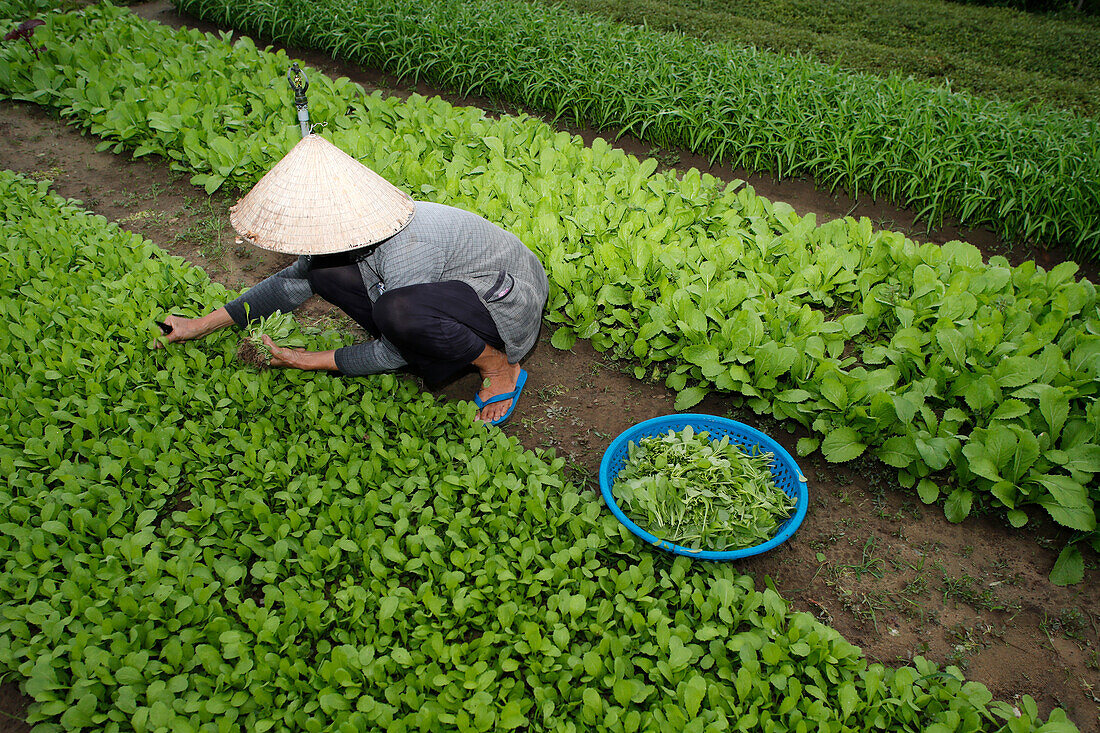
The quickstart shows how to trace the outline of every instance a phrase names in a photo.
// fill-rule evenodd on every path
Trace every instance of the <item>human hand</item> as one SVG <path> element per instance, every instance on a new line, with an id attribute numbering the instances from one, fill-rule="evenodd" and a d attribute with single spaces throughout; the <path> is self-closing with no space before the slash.
<path id="1" fill-rule="evenodd" d="M 334 371 L 338 370 L 335 360 L 335 350 L 320 352 L 297 348 L 281 347 L 265 334 L 261 336 L 262 344 L 269 350 L 271 355 L 269 365 L 273 367 L 293 368 L 310 371 L 319 370 Z"/>
<path id="2" fill-rule="evenodd" d="M 206 332 L 201 326 L 200 319 L 192 319 L 173 314 L 165 317 L 164 326 L 168 327 L 167 331 L 161 326 L 163 341 L 159 339 L 154 342 L 154 348 L 162 348 L 168 343 L 184 341 L 203 336 Z"/>
<path id="3" fill-rule="evenodd" d="M 274 368 L 296 368 L 300 369 L 304 368 L 302 357 L 307 353 L 302 349 L 300 349 L 278 346 L 268 335 L 262 334 L 261 340 L 270 353 L 270 358 L 269 365 Z"/>
<path id="4" fill-rule="evenodd" d="M 166 317 L 163 324 L 171 329 L 162 334 L 163 340 L 159 339 L 154 342 L 154 348 L 163 348 L 166 343 L 179 342 L 201 337 L 232 324 L 233 320 L 226 309 L 223 307 L 202 317 L 193 319 L 174 314 Z"/>

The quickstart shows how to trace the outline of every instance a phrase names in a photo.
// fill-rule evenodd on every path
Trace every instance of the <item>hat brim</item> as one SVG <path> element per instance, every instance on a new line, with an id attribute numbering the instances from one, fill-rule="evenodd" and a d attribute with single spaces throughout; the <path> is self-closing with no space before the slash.
<path id="1" fill-rule="evenodd" d="M 302 255 L 330 254 L 362 248 L 386 240 L 406 227 L 415 214 L 415 202 L 406 194 L 366 166 L 317 134 L 311 134 L 300 141 L 243 197 L 230 210 L 230 223 L 245 242 L 270 251 Z"/>

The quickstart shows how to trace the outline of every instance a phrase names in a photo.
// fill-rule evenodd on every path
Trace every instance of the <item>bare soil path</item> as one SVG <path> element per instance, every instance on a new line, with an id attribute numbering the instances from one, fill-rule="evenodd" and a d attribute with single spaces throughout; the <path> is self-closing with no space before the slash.
<path id="1" fill-rule="evenodd" d="M 1100 732 L 1100 568 L 1095 554 L 1086 553 L 1086 582 L 1070 588 L 1055 587 L 1046 580 L 1065 536 L 1050 524 L 1015 532 L 997 517 L 972 517 L 957 525 L 946 522 L 940 507 L 925 507 L 913 493 L 898 487 L 894 471 L 872 459 L 836 467 L 814 456 L 798 460 L 809 480 L 811 505 L 805 522 L 793 539 L 772 553 L 737 564 L 739 569 L 775 586 L 795 606 L 833 625 L 872 660 L 901 665 L 917 655 L 962 668 L 968 678 L 985 683 L 997 698 L 1011 702 L 1024 693 L 1036 697 L 1044 711 L 1061 705 L 1082 730 Z M 284 266 L 290 258 L 236 245 L 227 214 L 234 197 L 220 193 L 210 198 L 156 160 L 133 161 L 95 150 L 96 140 L 83 136 L 47 112 L 30 105 L 0 102 L 1 167 L 52 180 L 55 190 L 203 268 L 228 287 L 250 286 Z M 595 481 L 602 453 L 615 435 L 640 420 L 673 412 L 674 395 L 661 385 L 641 382 L 581 341 L 568 353 L 550 347 L 548 327 L 525 364 L 531 379 L 507 430 L 530 448 L 551 449 L 565 458 L 573 479 L 592 487 L 592 501 L 601 501 Z M 1064 260 L 1066 254 L 1032 247 L 1007 247 L 987 231 L 964 229 L 950 223 L 932 232 L 913 224 L 913 214 L 887 205 L 819 192 L 812 180 L 773 180 L 714 165 L 678 150 L 657 150 L 634 139 L 616 143 L 636 155 L 657 157 L 664 167 L 697 167 L 727 180 L 746 179 L 761 195 L 791 204 L 800 213 L 816 213 L 819 222 L 848 214 L 870 217 L 877 226 L 903 231 L 924 242 L 966 239 L 990 254 L 1005 254 L 1013 263 L 1033 258 L 1046 267 Z M 462 98 L 291 48 L 290 54 L 333 76 L 347 76 L 369 88 L 404 97 L 415 91 L 500 113 L 515 110 L 494 100 Z M 800 434 L 732 407 L 728 400 L 712 395 L 694 410 L 750 422 L 778 439 L 791 453 Z M 13 681 L 0 686 L 0 731 L 27 731 L 27 699 Z M 170 25 L 210 26 L 178 15 L 167 1 L 134 6 L 137 13 Z M 353 332 L 356 326 L 316 298 L 302 309 L 307 317 L 333 319 Z M 469 399 L 479 385 L 471 374 L 437 392 L 446 399 Z M 595 132 L 562 126 L 590 141 Z M 1090 264 L 1082 272 L 1096 283 L 1097 268 Z M 288 93 L 288 125 L 294 121 Z"/>

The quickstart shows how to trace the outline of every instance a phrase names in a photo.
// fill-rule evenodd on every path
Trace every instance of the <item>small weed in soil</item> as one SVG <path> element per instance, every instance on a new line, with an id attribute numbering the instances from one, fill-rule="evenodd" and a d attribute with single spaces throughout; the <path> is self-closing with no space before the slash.
<path id="1" fill-rule="evenodd" d="M 952 649 L 947 658 L 948 664 L 954 665 L 965 671 L 969 665 L 969 657 L 982 649 L 983 645 L 980 639 L 975 634 L 973 629 L 964 624 L 956 624 L 948 630 L 948 637 L 952 644 Z"/>
<path id="2" fill-rule="evenodd" d="M 1059 635 L 1070 640 L 1083 640 L 1087 636 L 1090 625 L 1084 614 L 1077 608 L 1068 608 L 1053 616 L 1049 616 L 1044 611 L 1044 618 L 1039 627 L 1049 636 Z"/>
<path id="3" fill-rule="evenodd" d="M 650 149 L 648 153 L 649 157 L 656 158 L 663 166 L 671 168 L 676 167 L 680 165 L 680 155 L 676 151 L 664 149 L 659 147 L 655 147 Z"/>
<path id="4" fill-rule="evenodd" d="M 118 223 L 123 225 L 127 224 L 144 222 L 152 226 L 161 226 L 166 223 L 168 216 L 165 212 L 157 210 L 139 210 L 122 219 Z"/>
<path id="5" fill-rule="evenodd" d="M 55 180 L 66 172 L 59 166 L 55 165 L 45 169 L 36 170 L 30 173 L 30 177 L 36 181 L 49 180 Z"/>
<path id="6" fill-rule="evenodd" d="M 536 391 L 541 402 L 549 402 L 554 397 L 565 394 L 567 390 L 563 385 L 556 384 L 554 385 L 548 385 Z"/>
<path id="7" fill-rule="evenodd" d="M 855 574 L 857 580 L 861 580 L 865 574 L 881 580 L 884 574 L 884 564 L 881 558 L 874 557 L 876 546 L 876 537 L 872 534 L 863 546 L 861 562 L 852 564 L 838 565 L 836 569 L 837 573 L 845 571 L 850 571 Z"/>
<path id="8" fill-rule="evenodd" d="M 950 599 L 968 605 L 975 610 L 1010 612 L 1013 617 L 1019 612 L 1020 608 L 1018 604 L 1005 602 L 998 598 L 990 587 L 981 588 L 975 586 L 980 584 L 977 579 L 965 573 L 956 578 L 949 575 L 942 565 L 937 563 L 936 567 L 941 573 L 941 579 L 943 583 L 943 599 L 945 603 Z"/>
<path id="9" fill-rule="evenodd" d="M 198 220 L 192 223 L 185 229 L 177 233 L 175 237 L 176 242 L 196 247 L 203 258 L 210 260 L 220 259 L 225 253 L 226 247 L 223 234 L 227 224 L 227 218 L 213 203 L 210 199 L 205 199 L 196 204 L 192 198 L 185 206 L 185 213 L 198 217 Z"/>
<path id="10" fill-rule="evenodd" d="M 125 193 L 121 198 L 114 199 L 111 203 L 112 206 L 118 208 L 133 208 L 139 197 L 135 192 L 130 191 Z"/>

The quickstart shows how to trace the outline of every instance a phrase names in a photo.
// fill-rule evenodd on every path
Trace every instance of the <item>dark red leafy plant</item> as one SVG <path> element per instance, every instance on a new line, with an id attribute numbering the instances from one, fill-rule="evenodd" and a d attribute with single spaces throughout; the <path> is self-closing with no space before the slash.
<path id="1" fill-rule="evenodd" d="M 9 41 L 19 39 L 25 40 L 31 48 L 34 53 L 36 58 L 38 58 L 38 51 L 45 51 L 45 46 L 39 47 L 35 47 L 31 39 L 37 26 L 44 25 L 44 21 L 37 19 L 32 19 L 23 22 L 13 30 L 7 33 L 4 37 L 4 41 Z"/>

